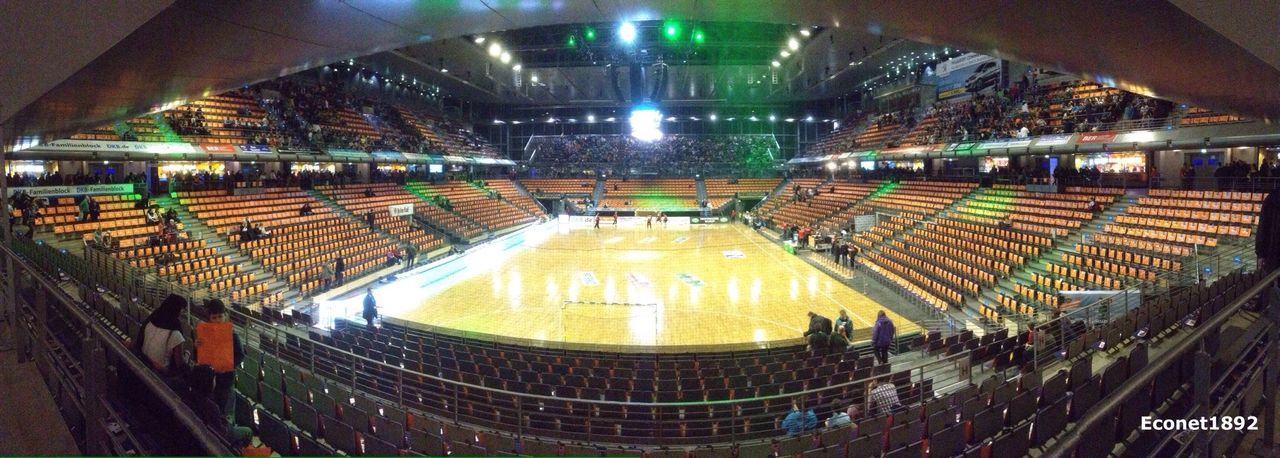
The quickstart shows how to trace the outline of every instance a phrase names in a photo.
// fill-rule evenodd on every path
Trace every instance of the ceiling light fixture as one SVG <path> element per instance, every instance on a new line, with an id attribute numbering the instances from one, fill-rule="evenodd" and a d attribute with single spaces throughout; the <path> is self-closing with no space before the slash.
<path id="1" fill-rule="evenodd" d="M 618 32 L 617 32 L 620 39 L 625 43 L 629 44 L 634 42 L 637 35 L 637 31 L 635 25 L 630 22 L 623 22 L 619 27 Z"/>

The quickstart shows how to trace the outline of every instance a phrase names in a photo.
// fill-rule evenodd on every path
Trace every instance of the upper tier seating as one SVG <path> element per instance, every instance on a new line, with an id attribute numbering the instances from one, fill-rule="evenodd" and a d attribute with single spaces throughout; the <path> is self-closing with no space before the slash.
<path id="1" fill-rule="evenodd" d="M 589 195 L 593 194 L 596 186 L 596 179 L 521 179 L 520 181 L 527 191 L 536 195 L 552 194 Z"/>
<path id="2" fill-rule="evenodd" d="M 737 194 L 741 196 L 761 196 L 768 195 L 777 187 L 781 180 L 777 178 L 741 178 L 734 180 L 719 178 L 706 178 L 703 183 L 708 197 L 723 197 Z"/>

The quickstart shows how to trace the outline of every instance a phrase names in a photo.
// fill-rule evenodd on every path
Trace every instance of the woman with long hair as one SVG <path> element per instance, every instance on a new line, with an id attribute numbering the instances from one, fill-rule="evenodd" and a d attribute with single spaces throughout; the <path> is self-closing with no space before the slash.
<path id="1" fill-rule="evenodd" d="M 173 373 L 176 369 L 187 367 L 187 358 L 182 346 L 186 340 L 181 331 L 181 315 L 188 305 L 186 298 L 171 293 L 157 309 L 152 312 L 145 321 L 137 339 L 137 347 L 150 366 L 159 373 Z"/>

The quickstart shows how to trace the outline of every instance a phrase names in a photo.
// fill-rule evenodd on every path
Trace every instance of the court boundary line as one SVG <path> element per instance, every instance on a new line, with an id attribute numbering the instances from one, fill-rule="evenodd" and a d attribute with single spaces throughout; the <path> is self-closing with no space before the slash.
<path id="1" fill-rule="evenodd" d="M 872 299 L 863 293 L 840 281 L 842 286 L 847 288 L 874 303 L 884 308 L 884 305 Z M 771 243 L 768 247 L 763 249 L 769 257 L 776 261 L 782 260 L 771 248 L 778 248 Z M 834 303 L 840 306 L 841 309 L 852 312 L 829 293 L 825 291 L 820 293 Z M 755 232 L 753 232 L 754 237 L 748 237 L 754 245 L 761 248 L 761 244 L 755 238 L 763 238 L 763 235 Z M 852 313 L 852 317 L 858 318 L 865 326 L 872 327 L 872 323 L 868 322 L 856 313 Z M 787 267 L 794 273 L 798 275 L 800 274 L 796 268 L 788 265 Z M 831 276 L 811 266 L 808 266 L 823 275 Z M 739 231 L 745 231 L 741 228 L 736 228 Z M 783 262 L 784 265 L 788 263 Z"/>

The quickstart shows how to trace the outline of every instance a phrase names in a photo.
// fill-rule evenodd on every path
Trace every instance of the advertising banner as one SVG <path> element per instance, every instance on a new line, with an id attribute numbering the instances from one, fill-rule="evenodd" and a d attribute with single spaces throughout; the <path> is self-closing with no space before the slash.
<path id="1" fill-rule="evenodd" d="M 405 204 L 393 205 L 389 205 L 388 209 L 391 216 L 406 216 L 414 214 L 414 203 L 407 203 Z"/>
<path id="2" fill-rule="evenodd" d="M 117 194 L 133 193 L 134 186 L 131 182 L 122 184 L 104 184 L 82 185 L 52 186 L 28 187 L 20 187 L 8 188 L 9 195 L 11 196 L 19 192 L 25 192 L 33 197 L 44 197 L 86 195 Z"/>
<path id="3" fill-rule="evenodd" d="M 1034 146 L 1060 146 L 1069 143 L 1074 134 L 1060 134 L 1058 135 L 1047 135 L 1038 137 L 1034 139 L 1035 141 Z"/>
<path id="4" fill-rule="evenodd" d="M 1026 139 L 1022 139 L 1020 140 L 1003 140 L 983 142 L 978 148 L 982 149 L 1017 148 L 1031 146 L 1032 140 Z"/>
<path id="5" fill-rule="evenodd" d="M 373 151 L 372 154 L 375 160 L 386 161 L 400 161 L 404 160 L 404 156 L 399 151 L 393 151 L 382 150 L 378 151 Z"/>
<path id="6" fill-rule="evenodd" d="M 81 140 L 63 139 L 36 146 L 30 149 L 38 151 L 70 151 L 93 152 L 130 152 L 164 154 L 170 154 L 193 153 L 197 152 L 194 146 L 188 143 L 166 142 L 101 141 L 91 140 Z"/>
<path id="7" fill-rule="evenodd" d="M 1116 138 L 1117 134 L 1116 132 L 1089 132 L 1085 133 L 1081 133 L 1077 143 L 1107 143 L 1112 141 Z"/>
<path id="8" fill-rule="evenodd" d="M 689 217 L 689 222 L 692 224 L 721 224 L 730 222 L 729 218 L 724 216 L 717 217 Z M 671 220 L 675 220 L 675 217 L 672 217 Z"/>
<path id="9" fill-rule="evenodd" d="M 357 150 L 332 148 L 325 151 L 331 156 L 338 159 L 363 161 L 369 159 L 370 157 L 367 153 Z"/>
<path id="10" fill-rule="evenodd" d="M 993 86 L 998 83 L 1000 70 L 1000 61 L 990 56 L 972 53 L 968 53 L 938 64 L 931 81 L 937 88 L 939 101 L 960 96 L 970 92 L 977 92 Z"/>
<path id="11" fill-rule="evenodd" d="M 876 214 L 868 214 L 866 215 L 859 215 L 854 217 L 854 232 L 862 232 L 871 229 L 876 223 Z"/>
<path id="12" fill-rule="evenodd" d="M 273 151 L 271 146 L 267 145 L 256 145 L 245 144 L 241 145 L 237 145 L 236 147 L 240 152 L 247 153 L 270 153 Z"/>
<path id="13" fill-rule="evenodd" d="M 233 145 L 225 144 L 201 144 L 200 146 L 205 152 L 223 154 L 233 154 L 237 152 L 237 148 Z"/>

